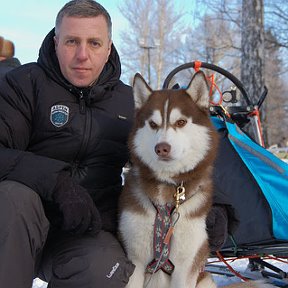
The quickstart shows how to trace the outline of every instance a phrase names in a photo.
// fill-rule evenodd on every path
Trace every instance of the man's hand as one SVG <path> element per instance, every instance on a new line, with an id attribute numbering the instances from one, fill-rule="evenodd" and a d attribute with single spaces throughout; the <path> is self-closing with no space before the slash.
<path id="1" fill-rule="evenodd" d="M 91 197 L 88 192 L 84 188 L 73 181 L 68 172 L 64 171 L 59 174 L 56 186 L 54 190 L 53 197 L 55 202 L 58 206 L 63 216 L 61 228 L 65 231 L 70 232 L 74 234 L 82 234 L 86 232 L 97 234 L 101 228 L 101 220 L 100 215 Z"/>

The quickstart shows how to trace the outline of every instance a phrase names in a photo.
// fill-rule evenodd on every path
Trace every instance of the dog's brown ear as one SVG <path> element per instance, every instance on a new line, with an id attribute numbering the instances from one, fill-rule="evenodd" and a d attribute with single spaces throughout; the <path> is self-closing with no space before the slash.
<path id="1" fill-rule="evenodd" d="M 150 87 L 146 82 L 142 76 L 138 73 L 134 76 L 133 87 L 133 92 L 134 96 L 135 106 L 136 109 L 140 109 L 142 106 L 147 100 L 151 94 L 152 93 L 152 89 Z"/>
<path id="2" fill-rule="evenodd" d="M 209 86 L 207 82 L 206 77 L 203 71 L 200 71 L 194 74 L 186 91 L 197 105 L 201 108 L 208 108 L 209 104 Z"/>

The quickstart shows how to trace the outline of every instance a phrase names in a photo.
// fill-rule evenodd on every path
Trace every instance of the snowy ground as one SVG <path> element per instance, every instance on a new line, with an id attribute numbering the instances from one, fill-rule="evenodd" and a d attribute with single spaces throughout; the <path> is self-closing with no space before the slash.
<path id="1" fill-rule="evenodd" d="M 250 269 L 248 269 L 248 260 L 244 259 L 240 260 L 237 260 L 233 262 L 228 262 L 234 269 L 241 272 L 246 273 L 246 275 L 254 274 L 257 278 L 262 276 L 256 273 L 258 272 L 250 272 Z M 232 277 L 216 275 L 214 273 L 214 279 L 216 283 L 217 283 L 219 287 L 237 282 L 241 282 L 241 279 L 237 277 Z M 288 272 L 288 262 L 285 263 L 274 260 L 270 260 L 266 262 L 268 262 L 276 266 L 281 269 L 285 272 Z M 46 288 L 48 284 L 44 282 L 39 279 L 34 279 L 34 283 L 32 288 Z M 218 264 L 223 266 L 225 264 L 221 263 L 217 263 L 218 266 Z M 209 262 L 214 260 L 216 259 L 209 259 Z M 287 280 L 287 286 L 288 284 L 288 278 Z"/>
<path id="2" fill-rule="evenodd" d="M 34 280 L 33 287 L 31 288 L 45 288 L 47 287 L 47 283 L 46 283 L 41 280 L 37 278 L 37 279 Z"/>
<path id="3" fill-rule="evenodd" d="M 248 278 L 257 279 L 266 279 L 262 275 L 260 271 L 254 271 L 252 272 L 248 265 L 249 263 L 247 259 L 238 260 L 234 261 L 227 261 L 230 266 L 237 272 L 239 272 L 241 276 Z M 215 282 L 221 287 L 230 284 L 243 281 L 240 278 L 235 276 L 233 277 L 213 274 Z M 264 261 L 280 269 L 286 274 L 288 271 L 288 264 L 287 259 L 273 260 L 266 260 Z M 278 287 L 288 287 L 288 278 L 282 279 L 280 280 L 276 278 L 267 278 L 267 282 L 271 282 Z M 221 262 L 222 263 L 217 263 L 223 267 L 225 267 L 224 270 L 229 270 L 225 264 Z M 275 276 L 275 271 L 270 270 L 266 266 L 265 271 L 267 272 L 274 273 Z"/>

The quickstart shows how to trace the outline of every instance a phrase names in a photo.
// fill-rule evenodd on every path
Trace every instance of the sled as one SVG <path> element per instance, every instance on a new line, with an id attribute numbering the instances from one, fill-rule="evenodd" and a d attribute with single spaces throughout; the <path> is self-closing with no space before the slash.
<path id="1" fill-rule="evenodd" d="M 180 71 L 192 74 L 200 69 L 206 73 L 210 87 L 211 104 L 210 108 L 211 120 L 219 134 L 220 142 L 218 154 L 215 164 L 214 176 L 214 196 L 213 209 L 220 208 L 226 210 L 228 222 L 220 224 L 228 227 L 220 227 L 223 231 L 227 231 L 227 236 L 220 249 L 211 252 L 211 257 L 218 257 L 220 263 L 225 263 L 226 270 L 220 264 L 208 263 L 206 269 L 212 273 L 226 275 L 231 273 L 245 281 L 245 277 L 233 269 L 227 262 L 245 258 L 249 260 L 249 268 L 251 272 L 255 271 L 263 277 L 270 279 L 276 287 L 288 287 L 288 274 L 269 260 L 271 259 L 288 263 L 288 165 L 265 148 L 263 138 L 259 110 L 267 95 L 268 90 L 265 86 L 257 103 L 253 103 L 241 81 L 227 70 L 215 65 L 198 61 L 187 63 L 177 67 L 169 73 L 164 82 L 163 89 L 178 89 L 188 84 L 183 83 L 179 84 L 177 77 Z M 244 130 L 251 123 L 253 128 L 253 135 L 249 135 Z M 182 74 L 181 81 L 186 78 Z"/>

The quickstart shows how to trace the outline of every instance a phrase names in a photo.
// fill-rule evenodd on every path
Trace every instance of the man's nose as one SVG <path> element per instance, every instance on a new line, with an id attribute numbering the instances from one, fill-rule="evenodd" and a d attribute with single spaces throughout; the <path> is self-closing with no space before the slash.
<path id="1" fill-rule="evenodd" d="M 77 51 L 77 58 L 81 60 L 84 60 L 88 58 L 88 48 L 86 44 L 82 44 L 82 42 L 79 46 L 78 44 Z"/>

